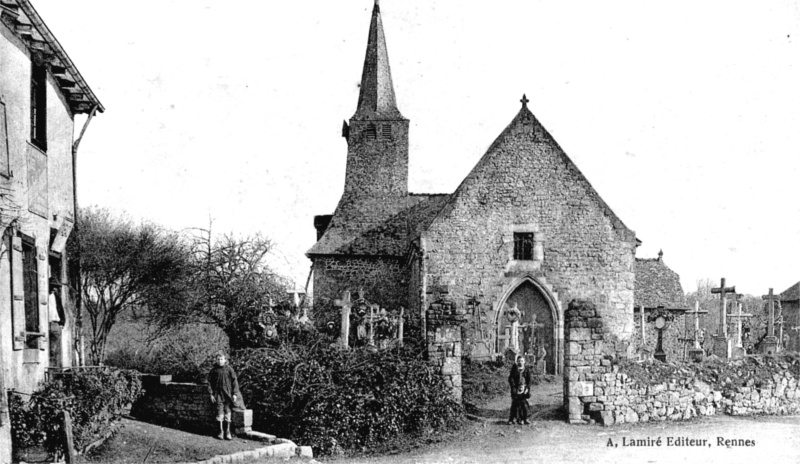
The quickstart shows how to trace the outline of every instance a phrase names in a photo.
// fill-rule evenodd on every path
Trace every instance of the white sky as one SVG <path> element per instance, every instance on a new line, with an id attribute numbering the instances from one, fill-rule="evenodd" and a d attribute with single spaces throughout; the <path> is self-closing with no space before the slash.
<path id="1" fill-rule="evenodd" d="M 414 192 L 452 192 L 518 111 L 522 94 L 528 94 L 529 106 L 614 211 L 644 241 L 636 256 L 653 257 L 663 248 L 665 262 L 680 275 L 685 290 L 693 290 L 697 279 L 723 277 L 740 292 L 764 295 L 771 286 L 779 293 L 800 279 L 800 29 L 800 1 L 758 1 L 580 2 L 513 0 L 490 2 L 383 0 L 382 12 L 398 105 L 410 122 L 410 189 Z M 79 201 L 105 206 L 176 228 L 206 226 L 211 216 L 217 232 L 263 232 L 277 242 L 281 269 L 303 286 L 310 264 L 303 253 L 314 243 L 313 214 L 332 214 L 343 188 L 347 144 L 340 136 L 342 121 L 354 114 L 372 4 L 372 0 L 238 1 L 182 1 L 33 0 L 35 6 L 108 110 L 92 121 L 79 152 Z"/>

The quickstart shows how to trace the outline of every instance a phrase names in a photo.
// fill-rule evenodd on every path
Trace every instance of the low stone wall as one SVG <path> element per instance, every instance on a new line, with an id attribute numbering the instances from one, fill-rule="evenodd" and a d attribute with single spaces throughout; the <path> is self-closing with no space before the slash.
<path id="1" fill-rule="evenodd" d="M 645 421 L 683 420 L 702 415 L 725 414 L 733 415 L 786 414 L 800 413 L 800 355 L 754 357 L 732 360 L 709 359 L 701 363 L 665 363 L 650 361 L 639 363 L 628 360 L 625 351 L 603 339 L 602 320 L 589 302 L 572 302 L 566 313 L 565 405 L 568 409 L 570 423 L 601 423 L 607 425 Z"/>
<path id="2" fill-rule="evenodd" d="M 216 414 L 216 409 L 210 398 L 207 384 L 183 383 L 172 382 L 170 375 L 143 375 L 142 380 L 144 395 L 137 400 L 132 409 L 131 414 L 138 419 L 144 421 L 186 430 L 197 431 L 203 433 L 214 433 L 218 428 L 218 423 L 215 418 Z M 252 431 L 252 410 L 246 409 L 234 409 L 232 415 L 232 430 L 239 435 Z"/>

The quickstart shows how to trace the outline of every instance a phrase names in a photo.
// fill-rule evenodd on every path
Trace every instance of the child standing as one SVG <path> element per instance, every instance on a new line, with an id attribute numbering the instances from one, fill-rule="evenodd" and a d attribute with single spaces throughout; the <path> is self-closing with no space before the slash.
<path id="1" fill-rule="evenodd" d="M 511 389 L 511 406 L 510 415 L 508 423 L 513 424 L 517 422 L 525 425 L 529 424 L 528 419 L 529 412 L 527 398 L 530 398 L 530 385 L 531 379 L 530 374 L 530 370 L 525 367 L 525 357 L 519 354 L 516 358 L 516 364 L 512 366 L 508 379 Z"/>
<path id="2" fill-rule="evenodd" d="M 226 364 L 226 354 L 220 351 L 216 355 L 216 364 L 211 370 L 208 375 L 208 379 L 209 391 L 212 403 L 216 404 L 216 419 L 219 423 L 219 430 L 218 439 L 232 440 L 232 435 L 230 430 L 231 414 L 237 399 L 236 393 L 239 389 L 237 377 L 233 369 Z"/>

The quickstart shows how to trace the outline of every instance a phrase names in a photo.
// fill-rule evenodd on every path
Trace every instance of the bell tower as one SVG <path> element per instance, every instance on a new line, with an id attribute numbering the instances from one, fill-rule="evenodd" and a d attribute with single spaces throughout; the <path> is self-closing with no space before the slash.
<path id="1" fill-rule="evenodd" d="M 370 26 L 358 101 L 357 110 L 348 123 L 343 125 L 343 137 L 347 139 L 348 147 L 344 194 L 343 198 L 354 199 L 368 197 L 406 196 L 408 192 L 408 137 L 409 121 L 402 116 L 396 105 L 391 73 L 382 22 L 379 1 L 375 0 Z"/>

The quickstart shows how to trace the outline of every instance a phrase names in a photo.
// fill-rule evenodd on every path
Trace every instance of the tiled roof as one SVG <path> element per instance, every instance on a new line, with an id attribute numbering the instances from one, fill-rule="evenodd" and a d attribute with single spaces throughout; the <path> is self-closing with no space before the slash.
<path id="1" fill-rule="evenodd" d="M 683 290 L 679 279 L 679 275 L 670 269 L 661 258 L 651 259 L 645 259 L 635 258 L 635 278 L 634 301 L 635 307 L 655 308 L 661 306 L 670 309 L 688 309 Z"/>

